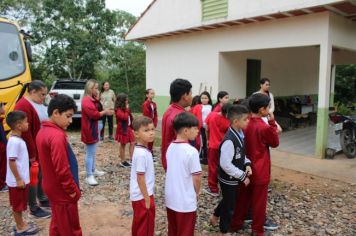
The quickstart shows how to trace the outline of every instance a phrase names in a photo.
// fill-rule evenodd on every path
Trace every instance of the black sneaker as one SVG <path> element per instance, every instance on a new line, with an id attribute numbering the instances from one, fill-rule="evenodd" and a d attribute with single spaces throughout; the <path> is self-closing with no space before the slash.
<path id="1" fill-rule="evenodd" d="M 48 200 L 44 200 L 46 201 L 40 201 L 40 207 L 46 208 L 50 208 L 50 204 Z"/>
<path id="2" fill-rule="evenodd" d="M 8 192 L 9 190 L 8 186 L 6 184 L 0 191 L 1 192 Z"/>
<path id="3" fill-rule="evenodd" d="M 278 229 L 278 225 L 274 223 L 269 219 L 266 219 L 266 221 L 264 225 L 264 229 L 269 230 L 274 230 Z"/>
<path id="4" fill-rule="evenodd" d="M 37 207 L 36 210 L 32 211 L 34 210 L 30 210 L 30 215 L 35 217 L 38 218 L 49 218 L 51 217 L 51 213 L 46 211 L 45 211 L 39 207 Z"/>
<path id="5" fill-rule="evenodd" d="M 129 163 L 126 161 L 122 162 L 120 162 L 120 166 L 124 168 L 130 168 L 131 167 L 130 163 Z"/>

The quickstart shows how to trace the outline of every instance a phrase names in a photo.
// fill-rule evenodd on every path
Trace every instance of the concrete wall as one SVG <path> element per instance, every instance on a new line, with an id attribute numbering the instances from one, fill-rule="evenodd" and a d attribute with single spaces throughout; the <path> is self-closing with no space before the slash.
<path id="1" fill-rule="evenodd" d="M 149 10 L 142 17 L 126 37 L 129 40 L 175 31 L 196 27 L 208 24 L 259 16 L 264 15 L 272 14 L 285 11 L 291 11 L 297 9 L 305 8 L 338 2 L 342 2 L 342 0 L 229 0 L 228 9 L 228 17 L 209 21 L 202 21 L 202 17 L 201 0 L 156 0 Z"/>
<path id="2" fill-rule="evenodd" d="M 246 64 L 247 59 L 256 59 L 262 61 L 261 72 L 261 77 L 267 77 L 271 79 L 271 90 L 275 96 L 284 96 L 306 94 L 318 94 L 319 62 L 319 47 L 313 46 L 307 47 L 283 48 L 278 49 L 260 50 L 222 53 L 220 59 L 220 78 L 219 89 L 228 91 L 233 97 L 237 96 L 241 98 L 246 97 Z"/>
<path id="3" fill-rule="evenodd" d="M 331 39 L 331 41 L 332 45 L 338 47 L 351 50 L 356 51 L 356 22 L 346 19 L 345 18 L 335 14 L 334 13 L 330 13 L 329 23 L 330 27 L 330 31 L 329 32 Z"/>

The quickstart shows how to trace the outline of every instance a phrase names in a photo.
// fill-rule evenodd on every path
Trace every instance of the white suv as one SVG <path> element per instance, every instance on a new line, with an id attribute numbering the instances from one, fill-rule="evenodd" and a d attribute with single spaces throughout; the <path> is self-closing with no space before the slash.
<path id="1" fill-rule="evenodd" d="M 60 94 L 65 94 L 73 98 L 77 106 L 77 111 L 74 115 L 73 118 L 81 118 L 81 102 L 84 95 L 84 90 L 86 82 L 87 81 L 79 80 L 57 80 L 55 81 L 54 81 L 50 90 L 46 98 L 46 99 L 45 103 L 48 105 L 50 101 L 55 95 Z"/>

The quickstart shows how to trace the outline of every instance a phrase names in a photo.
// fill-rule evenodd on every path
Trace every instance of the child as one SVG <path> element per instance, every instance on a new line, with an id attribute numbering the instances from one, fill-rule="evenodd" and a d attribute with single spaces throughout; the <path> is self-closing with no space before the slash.
<path id="1" fill-rule="evenodd" d="M 116 131 L 115 138 L 120 144 L 120 160 L 121 158 L 120 167 L 128 168 L 132 165 L 126 160 L 125 155 L 125 147 L 129 142 L 129 156 L 131 161 L 134 147 L 134 135 L 131 127 L 133 119 L 133 117 L 129 109 L 128 96 L 122 93 L 118 95 L 116 101 L 116 114 L 117 126 Z"/>
<path id="2" fill-rule="evenodd" d="M 5 112 L 5 107 L 3 103 L 1 101 L 0 104 L 0 192 L 6 192 L 8 191 L 8 187 L 6 184 L 6 170 L 7 166 L 6 149 L 7 140 L 3 125 L 3 118 L 2 116 Z"/>
<path id="3" fill-rule="evenodd" d="M 154 127 L 156 128 L 158 123 L 157 106 L 155 102 L 153 102 L 153 98 L 155 97 L 155 91 L 152 89 L 147 89 L 146 92 L 146 97 L 145 101 L 142 105 L 142 114 L 147 117 L 151 118 L 153 121 Z M 152 154 L 153 156 L 153 142 L 152 142 L 148 144 L 148 147 Z"/>
<path id="4" fill-rule="evenodd" d="M 25 235 L 35 235 L 39 230 L 35 225 L 29 224 L 23 221 L 22 212 L 27 211 L 28 195 L 30 178 L 29 177 L 29 156 L 25 142 L 21 137 L 22 133 L 28 131 L 28 123 L 26 113 L 19 111 L 13 111 L 7 115 L 6 121 L 12 131 L 11 135 L 8 141 L 6 149 L 7 155 L 7 164 L 6 183 L 9 188 L 9 198 L 11 207 L 12 207 L 14 219 L 17 227 L 13 229 L 16 236 Z"/>
<path id="5" fill-rule="evenodd" d="M 65 131 L 72 122 L 72 117 L 77 108 L 73 99 L 67 95 L 63 94 L 59 94 L 52 99 L 49 104 L 48 109 L 49 120 L 42 123 L 42 127 L 39 132 L 36 138 L 36 143 L 38 151 L 40 164 L 42 168 L 43 178 L 43 188 L 49 199 L 52 213 L 51 223 L 49 229 L 49 235 L 56 235 L 77 236 L 82 235 L 78 211 L 78 202 L 81 195 L 79 186 L 78 169 L 78 165 L 77 160 L 66 135 Z"/>
<path id="6" fill-rule="evenodd" d="M 199 160 L 199 154 L 197 150 L 187 142 L 195 139 L 198 134 L 198 121 L 194 115 L 188 112 L 184 112 L 177 115 L 173 122 L 173 127 L 177 134 L 176 140 L 170 144 L 167 153 L 167 169 L 165 185 L 165 200 L 167 209 L 168 227 L 168 236 L 183 235 L 194 235 L 194 231 L 196 219 L 197 200 L 200 192 L 201 180 L 201 173 L 202 171 Z"/>
<path id="7" fill-rule="evenodd" d="M 249 121 L 248 118 L 248 111 L 246 107 L 239 105 L 232 105 L 228 111 L 228 115 L 231 125 L 220 145 L 219 152 L 220 150 L 219 173 L 219 181 L 222 194 L 222 199 L 219 203 L 210 219 L 211 222 L 214 226 L 220 216 L 220 221 L 219 226 L 221 235 L 227 235 L 235 207 L 237 192 L 239 183 L 243 183 L 246 187 L 250 182 L 249 177 L 252 173 L 250 165 L 251 164 L 245 153 L 244 136 L 242 129 L 246 128 Z"/>
<path id="8" fill-rule="evenodd" d="M 154 192 L 154 187 L 155 177 L 153 160 L 151 151 L 148 148 L 149 143 L 153 142 L 155 135 L 155 127 L 151 118 L 145 116 L 141 116 L 134 120 L 132 125 L 133 127 L 136 139 L 136 144 L 132 159 L 132 163 L 130 183 L 130 199 L 132 202 L 133 211 L 132 234 L 134 236 L 139 236 L 143 235 L 154 236 L 155 215 Z"/>
<path id="9" fill-rule="evenodd" d="M 172 126 L 175 116 L 180 113 L 184 112 L 186 107 L 190 106 L 192 99 L 192 90 L 191 92 L 192 87 L 191 83 L 187 80 L 183 79 L 176 79 L 170 84 L 170 89 L 171 103 L 164 114 L 162 120 L 162 145 L 161 143 L 162 166 L 166 172 L 167 167 L 166 160 L 166 152 L 171 142 L 176 138 L 176 134 Z"/>
<path id="10" fill-rule="evenodd" d="M 279 144 L 279 140 L 277 130 L 277 126 L 274 119 L 273 114 L 269 112 L 270 98 L 263 94 L 258 93 L 251 96 L 249 100 L 249 107 L 252 113 L 250 120 L 245 132 L 246 155 L 248 156 L 251 161 L 253 175 L 251 177 L 251 184 L 247 187 L 240 186 L 238 199 L 236 205 L 236 209 L 231 226 L 232 230 L 237 230 L 242 227 L 249 207 L 252 207 L 252 229 L 253 235 L 264 235 L 264 226 L 266 218 L 266 213 L 268 186 L 270 179 L 270 172 L 271 164 L 269 147 L 276 148 Z M 268 125 L 263 121 L 261 117 L 268 117 Z"/>
<path id="11" fill-rule="evenodd" d="M 217 95 L 217 101 L 214 106 L 213 111 L 216 112 L 220 112 L 223 105 L 228 103 L 229 101 L 229 94 L 225 91 L 220 91 Z"/>
<path id="12" fill-rule="evenodd" d="M 207 133 L 209 142 L 208 143 L 208 189 L 203 190 L 210 195 L 215 197 L 219 196 L 218 180 L 217 175 L 218 177 L 217 169 L 218 171 L 219 157 L 219 147 L 222 140 L 230 125 L 230 121 L 227 117 L 227 111 L 231 105 L 229 103 L 222 106 L 221 112 L 211 112 L 206 120 L 207 128 Z"/>
<path id="13" fill-rule="evenodd" d="M 207 91 L 203 91 L 199 97 L 199 104 L 193 107 L 192 109 L 192 113 L 198 118 L 199 122 L 199 126 L 200 136 L 197 138 L 201 140 L 201 142 L 200 159 L 201 163 L 206 165 L 208 163 L 207 158 L 207 146 L 206 125 L 206 119 L 212 110 L 212 101 L 210 95 Z"/>

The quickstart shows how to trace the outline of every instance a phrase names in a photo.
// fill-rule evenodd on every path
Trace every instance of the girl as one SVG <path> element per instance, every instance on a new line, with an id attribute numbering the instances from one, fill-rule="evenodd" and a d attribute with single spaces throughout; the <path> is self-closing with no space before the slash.
<path id="1" fill-rule="evenodd" d="M 113 110 L 115 105 L 115 101 L 116 99 L 114 91 L 110 89 L 110 85 L 108 81 L 105 81 L 102 85 L 102 87 L 100 97 L 100 101 L 103 106 L 104 109 L 111 109 Z M 108 121 L 109 131 L 109 141 L 113 141 L 113 115 L 105 115 L 107 116 L 103 116 L 103 127 L 101 130 L 101 137 L 104 138 L 105 126 L 106 120 Z"/>
<path id="2" fill-rule="evenodd" d="M 119 150 L 121 160 L 120 165 L 125 168 L 128 168 L 132 165 L 126 160 L 125 155 L 125 148 L 126 144 L 130 143 L 129 150 L 129 155 L 131 160 L 133 152 L 134 146 L 134 134 L 132 130 L 131 126 L 133 119 L 133 117 L 129 109 L 128 99 L 127 95 L 122 93 L 117 96 L 115 107 L 116 109 L 116 113 L 117 127 L 116 131 L 115 138 L 120 144 L 120 152 Z"/>
<path id="3" fill-rule="evenodd" d="M 82 105 L 81 131 L 81 138 L 82 142 L 86 145 L 86 155 L 85 159 L 86 171 L 86 181 L 88 185 L 94 186 L 98 185 L 98 183 L 94 176 L 101 176 L 105 174 L 105 172 L 97 170 L 95 165 L 96 161 L 95 160 L 96 156 L 97 144 L 99 140 L 98 127 L 98 121 L 102 116 L 107 115 L 113 115 L 113 110 L 105 109 L 99 113 L 98 106 L 99 101 L 95 98 L 97 98 L 99 94 L 98 88 L 98 84 L 96 80 L 90 79 L 92 80 L 88 80 L 85 86 L 84 97 L 83 96 L 81 107 Z"/>
<path id="4" fill-rule="evenodd" d="M 152 89 L 147 89 L 146 92 L 146 96 L 145 101 L 142 105 L 142 114 L 152 119 L 155 128 L 157 127 L 158 119 L 157 110 L 157 106 L 155 102 L 153 102 L 153 98 L 155 97 L 155 91 Z M 152 142 L 148 144 L 148 147 L 152 154 L 152 156 L 154 156 L 153 151 L 153 142 Z"/>
<path id="5" fill-rule="evenodd" d="M 223 105 L 229 102 L 229 94 L 225 91 L 220 91 L 217 95 L 217 101 L 215 105 L 214 104 L 214 108 L 213 111 L 216 112 L 221 112 L 221 109 L 222 105 Z"/>
<path id="6" fill-rule="evenodd" d="M 202 164 L 207 164 L 207 142 L 206 129 L 206 125 L 205 120 L 212 110 L 212 100 L 209 93 L 205 91 L 201 93 L 199 103 L 192 108 L 192 113 L 197 117 L 199 121 L 200 135 L 198 137 L 201 141 L 200 159 Z"/>

